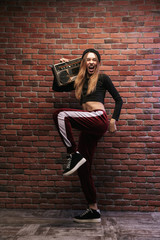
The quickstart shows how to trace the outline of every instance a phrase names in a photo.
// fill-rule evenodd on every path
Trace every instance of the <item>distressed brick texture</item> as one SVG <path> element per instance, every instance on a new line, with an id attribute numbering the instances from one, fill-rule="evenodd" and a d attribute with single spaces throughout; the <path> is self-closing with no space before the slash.
<path id="1" fill-rule="evenodd" d="M 27 0 L 0 0 L 0 7 L 0 102 L 0 142 L 0 208 L 11 208 L 78 209 L 86 207 L 86 205 L 77 174 L 63 178 L 62 174 L 65 163 L 65 149 L 53 122 L 52 115 L 55 109 L 63 107 L 80 108 L 79 103 L 75 100 L 74 93 L 57 93 L 52 91 L 53 76 L 49 64 L 57 63 L 61 57 L 75 58 L 80 56 L 85 48 L 96 48 L 102 55 L 101 70 L 109 75 L 122 96 L 124 103 L 120 119 L 117 124 L 118 131 L 114 134 L 107 132 L 100 141 L 94 158 L 93 173 L 97 190 L 99 207 L 104 210 L 160 211 L 160 205 L 160 4 L 159 0 L 88 0 Z M 105 103 L 106 110 L 110 119 L 114 107 L 114 103 L 109 94 L 106 94 Z M 77 140 L 79 132 L 74 130 L 73 134 Z"/>

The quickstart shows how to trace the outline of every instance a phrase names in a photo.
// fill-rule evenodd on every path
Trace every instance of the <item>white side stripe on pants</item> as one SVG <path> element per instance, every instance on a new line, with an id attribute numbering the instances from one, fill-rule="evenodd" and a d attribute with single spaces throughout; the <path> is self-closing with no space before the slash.
<path id="1" fill-rule="evenodd" d="M 71 147 L 71 143 L 67 137 L 65 122 L 65 117 L 79 118 L 83 118 L 96 117 L 102 115 L 103 115 L 103 111 L 99 110 L 97 111 L 91 112 L 75 111 L 64 111 L 59 113 L 58 116 L 58 123 L 60 132 L 63 137 L 65 144 L 66 142 L 67 147 Z"/>

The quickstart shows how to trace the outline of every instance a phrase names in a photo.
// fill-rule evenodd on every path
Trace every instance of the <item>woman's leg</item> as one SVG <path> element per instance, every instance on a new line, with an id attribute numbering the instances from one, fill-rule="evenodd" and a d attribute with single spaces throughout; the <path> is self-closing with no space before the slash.
<path id="1" fill-rule="evenodd" d="M 61 110 L 57 110 L 54 114 L 54 119 L 59 132 L 62 139 L 67 149 L 67 151 L 70 155 L 69 162 L 65 171 L 64 170 L 64 175 L 69 175 L 71 174 L 79 168 L 86 161 L 85 157 L 78 152 L 75 151 L 77 151 L 77 147 L 72 134 L 72 127 L 82 131 L 86 133 L 86 136 L 92 135 L 94 138 L 93 142 L 97 143 L 97 139 L 98 139 L 106 132 L 108 125 L 108 121 L 106 113 L 104 111 L 100 110 L 89 112 L 81 110 L 69 109 L 59 109 Z M 88 142 L 85 143 L 88 144 Z"/>
<path id="2" fill-rule="evenodd" d="M 100 136 L 107 130 L 108 125 L 108 121 L 106 113 L 104 111 L 100 110 L 89 112 L 81 110 L 73 109 L 61 109 L 56 111 L 53 115 L 54 120 L 60 135 L 67 149 L 67 153 L 72 153 L 76 151 L 77 147 L 73 137 L 72 131 L 72 127 L 82 131 L 86 131 L 89 134 Z"/>
<path id="3" fill-rule="evenodd" d="M 96 204 L 97 201 L 96 196 L 96 190 L 94 185 L 93 178 L 91 173 L 91 169 L 93 157 L 95 150 L 97 146 L 97 143 L 100 138 L 99 136 L 89 134 L 83 131 L 80 135 L 79 142 L 78 151 L 84 156 L 87 161 L 78 169 L 78 173 L 83 191 L 86 199 L 89 205 L 94 204 Z"/>
<path id="4" fill-rule="evenodd" d="M 84 155 L 87 160 L 78 170 L 78 174 L 80 179 L 82 188 L 85 196 L 88 203 L 89 207 L 85 212 L 79 215 L 74 217 L 74 221 L 77 222 L 100 222 L 101 220 L 101 215 L 99 210 L 98 209 L 96 195 L 96 191 L 93 180 L 91 172 L 91 168 L 93 157 L 97 143 L 100 137 L 98 137 L 95 135 L 90 135 L 85 132 L 82 132 L 80 136 L 79 142 L 79 146 L 78 150 Z"/>
<path id="5" fill-rule="evenodd" d="M 69 120 L 69 117 L 66 116 L 65 112 L 69 111 L 69 112 L 73 111 L 73 112 L 77 110 L 71 109 L 62 109 L 64 108 L 57 110 L 53 113 L 53 118 L 56 125 L 58 131 L 63 142 L 67 149 L 67 153 L 71 153 L 76 152 L 77 149 L 76 144 L 74 140 L 72 132 L 72 128 L 71 124 Z"/>

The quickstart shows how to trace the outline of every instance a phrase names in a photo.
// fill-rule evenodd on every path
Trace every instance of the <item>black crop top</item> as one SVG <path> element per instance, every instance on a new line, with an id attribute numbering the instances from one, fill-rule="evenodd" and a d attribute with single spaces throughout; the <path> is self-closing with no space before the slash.
<path id="1" fill-rule="evenodd" d="M 115 106 L 114 111 L 112 117 L 113 118 L 117 120 L 119 119 L 119 117 L 123 102 L 121 97 L 116 89 L 113 84 L 110 78 L 105 74 L 100 74 L 98 80 L 96 88 L 96 90 L 90 94 L 87 95 L 88 81 L 87 77 L 85 83 L 86 84 L 84 84 L 81 97 L 80 102 L 81 105 L 86 102 L 91 101 L 100 102 L 104 104 L 104 100 L 106 92 L 107 91 L 109 92 L 115 101 Z M 68 92 L 74 90 L 74 82 L 72 82 L 66 85 L 58 86 L 56 80 L 54 80 L 52 89 L 55 91 L 60 92 Z"/>

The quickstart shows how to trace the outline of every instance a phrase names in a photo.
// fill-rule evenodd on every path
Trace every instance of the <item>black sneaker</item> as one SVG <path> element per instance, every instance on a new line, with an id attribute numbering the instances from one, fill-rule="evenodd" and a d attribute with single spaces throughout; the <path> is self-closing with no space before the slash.
<path id="1" fill-rule="evenodd" d="M 73 219 L 75 222 L 82 223 L 91 222 L 96 223 L 101 222 L 101 217 L 100 212 L 99 210 L 95 210 L 90 208 L 88 209 L 83 213 L 81 215 L 77 216 Z"/>
<path id="2" fill-rule="evenodd" d="M 75 152 L 77 153 L 70 154 L 69 158 L 68 159 L 68 163 L 66 169 L 63 173 L 64 176 L 67 176 L 75 172 L 80 166 L 86 162 L 86 159 L 84 158 L 83 157 L 79 152 Z"/>

